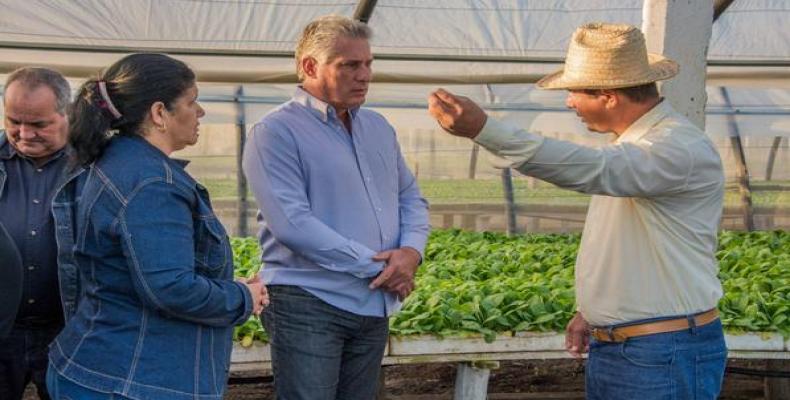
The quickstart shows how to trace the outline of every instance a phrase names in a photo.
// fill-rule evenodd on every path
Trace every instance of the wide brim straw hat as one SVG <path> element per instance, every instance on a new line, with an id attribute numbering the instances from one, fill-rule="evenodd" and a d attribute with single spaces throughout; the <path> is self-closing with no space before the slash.
<path id="1" fill-rule="evenodd" d="M 536 83 L 538 87 L 546 89 L 612 89 L 638 86 L 671 78 L 678 73 L 679 67 L 676 62 L 660 55 L 647 52 L 644 36 L 635 26 L 621 24 L 591 23 L 582 26 L 575 31 L 569 45 L 564 68 L 543 78 Z"/>

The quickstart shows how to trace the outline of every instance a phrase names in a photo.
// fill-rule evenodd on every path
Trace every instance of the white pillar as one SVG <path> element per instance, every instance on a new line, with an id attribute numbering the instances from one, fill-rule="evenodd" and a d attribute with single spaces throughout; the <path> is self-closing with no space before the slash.
<path id="1" fill-rule="evenodd" d="M 705 90 L 706 58 L 711 35 L 714 5 L 712 0 L 644 0 L 642 30 L 645 34 L 648 52 L 662 54 L 680 63 L 680 73 L 676 77 L 661 84 L 661 91 L 664 97 L 668 99 L 674 108 L 686 116 L 700 128 L 704 130 L 704 114 L 707 97 Z"/>
<path id="2" fill-rule="evenodd" d="M 490 370 L 486 368 L 478 368 L 468 363 L 459 363 L 456 375 L 456 379 L 453 400 L 485 400 L 487 397 L 488 382 L 490 374 Z"/>

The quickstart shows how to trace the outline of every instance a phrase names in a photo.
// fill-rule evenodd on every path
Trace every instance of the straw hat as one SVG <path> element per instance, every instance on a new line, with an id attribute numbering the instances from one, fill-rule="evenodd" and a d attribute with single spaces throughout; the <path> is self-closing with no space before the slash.
<path id="1" fill-rule="evenodd" d="M 680 68 L 676 62 L 657 54 L 648 54 L 643 34 L 634 26 L 621 24 L 591 23 L 582 26 L 576 30 L 570 42 L 564 68 L 539 80 L 537 86 L 546 89 L 611 89 L 637 86 L 674 77 Z"/>

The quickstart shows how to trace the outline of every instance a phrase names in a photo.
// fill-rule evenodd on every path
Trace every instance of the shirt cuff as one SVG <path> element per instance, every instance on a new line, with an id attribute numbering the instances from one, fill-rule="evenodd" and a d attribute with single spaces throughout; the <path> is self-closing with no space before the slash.
<path id="1" fill-rule="evenodd" d="M 351 274 L 358 278 L 363 279 L 373 278 L 379 274 L 383 270 L 386 265 L 384 261 L 371 261 L 371 262 L 362 273 L 357 273 Z"/>
<path id="2" fill-rule="evenodd" d="M 385 263 L 384 261 L 375 261 L 372 259 L 377 253 L 358 243 L 350 239 L 352 246 L 359 255 L 356 266 L 349 271 L 350 274 L 358 278 L 363 279 L 375 277 L 384 269 Z"/>
<path id="3" fill-rule="evenodd" d="M 243 298 L 244 308 L 243 314 L 235 321 L 234 320 L 234 325 L 239 325 L 247 321 L 252 314 L 254 305 L 252 296 L 247 287 L 244 283 L 237 281 L 232 282 L 238 287 L 241 292 Z"/>
<path id="4" fill-rule="evenodd" d="M 401 248 L 405 247 L 409 247 L 415 249 L 419 253 L 420 257 L 420 264 L 425 258 L 424 251 L 428 237 L 424 237 L 415 235 L 413 236 L 408 236 L 403 238 L 400 243 Z"/>

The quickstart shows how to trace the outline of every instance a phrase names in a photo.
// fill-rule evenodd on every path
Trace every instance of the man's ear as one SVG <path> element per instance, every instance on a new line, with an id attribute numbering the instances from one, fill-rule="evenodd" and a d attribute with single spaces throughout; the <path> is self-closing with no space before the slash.
<path id="1" fill-rule="evenodd" d="M 312 78 L 316 78 L 317 74 L 318 61 L 314 57 L 308 56 L 301 59 L 301 66 L 303 71 L 305 75 Z"/>
<path id="2" fill-rule="evenodd" d="M 620 95 L 621 94 L 614 90 L 601 90 L 601 94 L 604 100 L 604 105 L 606 109 L 613 109 L 617 107 L 621 102 Z"/>

